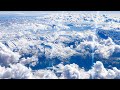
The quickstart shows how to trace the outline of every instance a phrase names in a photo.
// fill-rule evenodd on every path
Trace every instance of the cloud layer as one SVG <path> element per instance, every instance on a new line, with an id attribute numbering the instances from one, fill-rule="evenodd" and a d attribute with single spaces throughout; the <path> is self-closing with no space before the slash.
<path id="1" fill-rule="evenodd" d="M 0 78 L 9 79 L 13 78 L 24 79 L 34 79 L 32 78 L 41 79 L 96 79 L 113 79 L 120 78 L 119 62 L 120 58 L 120 53 L 119 30 L 120 26 L 119 24 L 120 20 L 119 17 L 112 17 L 109 15 L 102 14 L 96 15 L 95 13 L 79 12 L 69 12 L 59 13 L 55 12 L 57 13 L 42 14 L 38 16 L 26 16 L 14 15 L 10 17 L 6 16 L 0 16 L 0 72 Z M 91 63 L 95 62 L 93 66 L 87 70 L 83 67 L 79 65 L 81 59 L 88 60 L 88 57 L 90 57 Z M 109 64 L 115 62 L 116 67 L 112 67 L 110 70 L 108 66 L 105 66 L 106 62 Z M 70 58 L 74 56 L 80 56 L 77 59 L 79 63 L 75 62 Z M 40 65 L 46 65 L 46 67 L 41 69 Z M 47 67 L 50 66 L 50 68 Z M 56 58 L 56 62 L 55 61 Z"/>

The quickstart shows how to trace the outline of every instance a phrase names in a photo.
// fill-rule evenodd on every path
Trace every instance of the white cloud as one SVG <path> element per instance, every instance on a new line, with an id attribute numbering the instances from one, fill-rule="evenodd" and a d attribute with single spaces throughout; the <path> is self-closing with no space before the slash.
<path id="1" fill-rule="evenodd" d="M 58 79 L 58 78 L 53 71 L 49 70 L 37 70 L 39 71 L 35 71 L 34 74 L 33 78 L 40 79 Z"/>
<path id="2" fill-rule="evenodd" d="M 1 67 L 0 65 L 0 78 L 3 79 L 12 79 L 10 78 L 17 79 L 119 79 L 120 77 L 120 70 L 118 70 L 118 69 L 114 67 L 113 69 L 107 69 L 104 67 L 102 62 L 98 61 L 97 61 L 92 68 L 88 71 L 86 71 L 82 68 L 81 68 L 76 64 L 66 64 L 68 65 L 58 64 L 57 66 L 53 67 L 50 68 L 52 69 L 46 69 L 34 70 L 34 71 L 30 68 L 28 68 L 25 66 L 19 63 L 15 64 L 12 65 L 12 63 L 9 68 Z"/>
<path id="3" fill-rule="evenodd" d="M 0 64 L 7 66 L 8 65 L 11 63 L 13 63 L 18 62 L 20 55 L 17 53 L 12 52 L 12 51 L 5 46 L 5 45 L 0 42 Z"/>
<path id="4" fill-rule="evenodd" d="M 0 72 L 1 70 L 0 77 L 0 78 L 5 79 L 31 79 L 32 78 L 32 74 L 31 69 L 29 69 L 23 65 L 18 63 L 19 64 L 14 64 L 9 67 L 11 68 L 0 67 Z"/>
<path id="5" fill-rule="evenodd" d="M 95 54 L 97 54 L 102 58 L 110 59 L 108 58 L 115 52 L 119 53 L 120 51 L 120 46 L 115 44 L 111 38 L 109 37 L 108 39 L 99 41 L 100 42 L 96 42 L 95 45 L 96 51 L 95 49 Z"/>
<path id="6" fill-rule="evenodd" d="M 33 66 L 37 64 L 38 60 L 38 55 L 42 56 L 43 53 L 44 55 L 44 45 L 40 45 L 43 43 L 46 45 L 45 50 L 45 55 L 47 58 L 51 58 L 51 59 L 55 57 L 59 58 L 61 61 L 74 55 L 80 55 L 84 56 L 88 54 L 91 54 L 91 51 L 94 47 L 95 51 L 96 52 L 94 53 L 99 55 L 95 58 L 104 58 L 109 60 L 109 58 L 114 52 L 119 54 L 120 50 L 120 46 L 115 44 L 112 39 L 113 38 L 109 38 L 105 40 L 104 39 L 100 39 L 93 30 L 88 30 L 86 29 L 82 31 L 81 28 L 83 29 L 88 26 L 95 28 L 95 22 L 98 24 L 98 28 L 106 30 L 111 29 L 115 29 L 120 27 L 119 23 L 114 22 L 113 20 L 120 20 L 117 18 L 112 18 L 112 21 L 107 23 L 104 21 L 110 19 L 111 17 L 106 16 L 106 18 L 102 16 L 103 15 L 97 17 L 97 22 L 94 20 L 96 20 L 96 15 L 90 14 L 84 12 L 80 13 L 66 12 L 68 13 L 51 13 L 48 15 L 42 16 L 44 17 L 36 18 L 39 20 L 33 20 L 33 22 L 29 22 L 29 20 L 24 19 L 22 23 L 19 22 L 19 20 L 15 22 L 14 23 L 10 22 L 11 24 L 7 26 L 7 27 L 1 24 L 0 28 L 1 32 L 0 39 L 4 41 L 5 39 L 8 44 L 8 48 L 3 44 L 0 41 L 0 78 L 22 78 L 29 79 L 27 78 L 48 79 L 53 78 L 53 79 L 57 78 L 62 79 L 62 78 L 67 79 L 82 79 L 95 78 L 100 79 L 102 78 L 107 79 L 120 78 L 120 71 L 116 68 L 111 69 L 107 69 L 104 67 L 102 62 L 98 61 L 97 61 L 89 71 L 85 71 L 84 69 L 78 67 L 78 65 L 74 64 L 68 64 L 66 65 L 60 64 L 56 67 L 55 65 L 53 70 L 41 69 L 43 70 L 36 70 L 34 71 L 30 69 L 32 68 L 28 68 L 24 65 L 29 64 Z M 26 60 L 23 56 L 23 58 L 19 60 L 19 57 L 26 53 L 28 54 L 32 54 L 32 58 L 28 57 Z M 77 28 L 72 28 L 72 31 L 70 31 L 71 28 L 66 25 L 70 24 L 74 26 L 77 26 L 78 30 L 79 31 L 73 29 Z M 74 44 L 70 45 L 71 46 L 63 44 L 65 43 L 70 43 L 75 42 L 75 48 L 73 48 Z M 14 48 L 19 50 L 17 52 L 13 52 Z M 11 63 L 10 67 L 5 67 L 9 65 Z M 17 12 L 17 14 L 23 14 L 18 12 Z M 43 38 L 43 40 L 41 39 L 39 38 Z M 10 14 L 9 11 L 8 14 Z M 93 22 L 90 21 L 93 20 Z M 53 71 L 55 70 L 56 72 Z"/>
<path id="7" fill-rule="evenodd" d="M 93 79 L 119 79 L 120 77 L 120 70 L 119 70 L 115 67 L 112 68 L 114 69 L 107 69 L 104 67 L 102 62 L 98 61 L 94 64 L 94 65 L 92 69 L 88 71 L 90 75 L 91 75 Z"/>
<path id="8" fill-rule="evenodd" d="M 49 53 L 50 53 L 49 57 L 60 57 L 62 59 L 68 58 L 73 55 L 77 53 L 69 47 L 65 47 L 64 45 L 60 43 L 61 44 L 53 44 L 52 47 L 51 51 Z M 47 51 L 46 49 L 46 53 L 48 53 L 49 50 Z"/>
<path id="9" fill-rule="evenodd" d="M 63 79 L 85 79 L 90 77 L 90 76 L 86 71 L 85 73 L 84 69 L 80 69 L 78 65 L 76 64 L 72 64 L 68 65 L 64 65 L 66 66 L 58 65 L 59 67 L 58 72 L 60 73 L 61 70 L 61 76 L 58 78 Z M 62 67 L 61 68 L 61 66 L 62 66 Z M 60 69 L 60 70 L 59 71 L 59 69 Z"/>
<path id="10" fill-rule="evenodd" d="M 31 66 L 35 66 L 38 62 L 38 58 L 33 56 L 34 57 L 29 57 L 26 59 L 24 58 L 20 59 L 20 63 L 24 65 L 29 64 Z"/>
<path id="11" fill-rule="evenodd" d="M 31 69 L 24 66 L 24 65 L 17 63 L 19 64 L 11 65 L 11 69 L 12 77 L 10 78 L 21 79 L 31 79 L 32 78 L 32 74 Z"/>
<path id="12" fill-rule="evenodd" d="M 97 61 L 94 65 L 90 71 L 89 69 L 89 71 L 91 75 L 92 79 L 104 79 L 105 76 L 106 78 L 107 72 L 107 71 L 104 67 L 102 63 L 103 62 Z"/>

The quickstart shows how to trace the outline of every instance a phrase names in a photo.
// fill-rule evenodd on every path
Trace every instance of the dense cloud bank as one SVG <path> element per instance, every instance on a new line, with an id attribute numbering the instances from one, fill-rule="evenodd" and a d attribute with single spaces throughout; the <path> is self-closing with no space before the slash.
<path id="1" fill-rule="evenodd" d="M 99 14 L 83 12 L 76 13 L 70 12 L 65 12 L 63 13 L 51 13 L 39 16 L 14 16 L 9 17 L 5 16 L 0 16 L 1 21 L 0 22 L 0 78 L 9 79 L 35 79 L 33 78 L 40 79 L 77 79 L 118 79 L 120 76 L 120 67 L 118 67 L 120 58 L 120 43 L 119 39 L 120 23 L 119 25 L 120 20 L 119 17 L 115 17 L 108 15 L 103 14 Z M 89 61 L 92 63 L 87 71 L 85 65 L 81 66 L 82 60 L 87 63 Z M 114 63 L 116 67 L 111 66 L 110 70 L 105 64 Z M 77 57 L 72 60 L 72 57 Z M 79 61 L 77 62 L 74 61 L 75 59 Z"/>

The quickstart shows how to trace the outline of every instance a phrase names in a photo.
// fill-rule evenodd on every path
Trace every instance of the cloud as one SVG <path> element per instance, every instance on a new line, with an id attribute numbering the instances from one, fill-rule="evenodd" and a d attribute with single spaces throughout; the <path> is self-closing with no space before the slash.
<path id="1" fill-rule="evenodd" d="M 94 65 L 92 69 L 88 71 L 92 78 L 93 79 L 115 79 L 120 78 L 119 74 L 120 76 L 120 70 L 119 70 L 115 67 L 114 67 L 111 69 L 107 69 L 104 67 L 102 62 L 98 61 L 94 64 Z"/>
<path id="2" fill-rule="evenodd" d="M 58 78 L 53 71 L 49 70 L 40 70 L 36 71 L 32 74 L 34 74 L 33 78 L 38 79 L 58 79 Z"/>
<path id="3" fill-rule="evenodd" d="M 84 69 L 80 69 L 78 65 L 76 64 L 70 64 L 63 66 L 65 65 L 60 64 L 56 67 L 60 67 L 59 68 L 57 71 L 57 73 L 61 73 L 61 76 L 58 78 L 63 79 L 84 79 L 89 78 L 90 75 L 86 72 L 85 73 Z"/>
<path id="4" fill-rule="evenodd" d="M 27 57 L 27 59 L 24 58 L 20 59 L 20 61 L 19 62 L 24 65 L 30 64 L 28 65 L 31 66 L 35 66 L 38 62 L 38 58 L 33 56 L 34 57 Z"/>
<path id="5" fill-rule="evenodd" d="M 90 74 L 93 80 L 94 79 L 104 79 L 106 77 L 107 73 L 107 71 L 104 67 L 102 63 L 103 62 L 97 61 L 94 65 L 90 71 L 89 69 Z"/>
<path id="6" fill-rule="evenodd" d="M 0 66 L 0 78 L 3 79 L 119 79 L 120 77 L 120 70 L 119 70 L 115 67 L 114 67 L 111 69 L 106 69 L 103 64 L 102 62 L 98 61 L 97 61 L 89 71 L 85 71 L 84 68 L 80 68 L 77 64 L 71 64 L 63 65 L 62 63 L 57 65 L 58 66 L 54 66 L 50 68 L 52 69 L 48 69 L 32 70 L 32 69 L 27 67 L 22 64 L 19 63 L 15 64 L 11 64 L 10 67 L 5 68 Z"/>
<path id="7" fill-rule="evenodd" d="M 64 45 L 60 44 L 54 44 L 53 43 L 51 52 L 50 57 L 60 57 L 61 59 L 64 58 L 62 59 L 68 58 L 76 53 L 76 52 L 69 47 L 65 47 Z M 47 54 L 47 49 L 46 52 Z"/>
<path id="8" fill-rule="evenodd" d="M 32 78 L 32 74 L 31 69 L 29 69 L 23 65 L 18 63 L 19 64 L 16 64 L 10 65 L 10 68 L 0 67 L 0 72 L 1 70 L 0 77 L 2 79 L 31 79 Z"/>
<path id="9" fill-rule="evenodd" d="M 31 69 L 26 67 L 23 65 L 18 63 L 18 64 L 11 65 L 11 69 L 12 77 L 10 78 L 21 79 L 31 79 L 32 78 L 32 74 Z"/>
<path id="10" fill-rule="evenodd" d="M 33 18 L 27 19 L 29 18 L 16 19 L 16 18 L 12 21 L 4 21 L 3 25 L 1 24 L 0 28 L 1 32 L 0 39 L 4 41 L 5 39 L 7 44 L 6 46 L 4 42 L 4 44 L 0 42 L 0 69 L 1 73 L 0 74 L 0 78 L 9 78 L 30 79 L 34 78 L 41 79 L 56 79 L 54 78 L 61 79 L 109 79 L 120 78 L 120 70 L 114 67 L 113 69 L 106 69 L 101 61 L 97 61 L 89 71 L 85 71 L 85 69 L 84 68 L 80 68 L 77 64 L 65 64 L 67 65 L 60 64 L 56 66 L 50 67 L 53 69 L 48 69 L 32 70 L 32 68 L 29 68 L 24 65 L 30 64 L 29 65 L 29 66 L 33 66 L 37 65 L 39 61 L 38 57 L 43 55 L 44 53 L 46 58 L 50 58 L 51 60 L 55 57 L 59 58 L 62 61 L 68 59 L 72 56 L 76 55 L 80 55 L 84 57 L 91 54 L 94 51 L 95 58 L 101 60 L 105 59 L 109 60 L 111 56 L 115 53 L 120 53 L 120 46 L 114 43 L 114 41 L 112 37 L 111 36 L 106 39 L 100 38 L 94 30 L 95 26 L 95 22 L 96 22 L 98 26 L 97 30 L 103 29 L 104 31 L 110 29 L 108 30 L 116 29 L 114 30 L 119 30 L 119 25 L 120 26 L 118 22 L 120 20 L 117 18 L 112 18 L 105 15 L 98 16 L 97 23 L 96 20 L 96 15 L 92 14 L 85 13 L 78 13 L 69 12 L 65 13 L 51 13 L 42 17 L 38 18 Z M 90 28 L 88 30 L 88 27 L 92 27 Z"/>
<path id="11" fill-rule="evenodd" d="M 114 52 L 119 53 L 120 51 L 120 46 L 115 44 L 111 38 L 109 37 L 108 39 L 99 41 L 100 42 L 96 42 L 95 45 L 96 51 L 95 49 L 95 54 L 98 54 L 99 57 L 109 59 L 109 58 Z"/>
<path id="12" fill-rule="evenodd" d="M 9 64 L 18 62 L 20 55 L 17 53 L 12 52 L 12 51 L 5 46 L 5 45 L 0 42 L 0 64 L 4 66 L 8 66 Z"/>

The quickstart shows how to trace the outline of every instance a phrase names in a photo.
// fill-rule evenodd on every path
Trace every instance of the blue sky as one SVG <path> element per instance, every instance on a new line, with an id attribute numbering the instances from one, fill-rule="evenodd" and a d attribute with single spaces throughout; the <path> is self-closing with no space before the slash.
<path id="1" fill-rule="evenodd" d="M 70 12 L 77 13 L 82 12 L 80 11 L 0 11 L 0 15 L 3 14 L 15 14 L 22 15 L 33 16 L 33 15 L 37 16 L 42 14 L 55 13 L 61 13 Z M 120 11 L 99 11 L 101 14 L 113 14 L 119 16 L 120 12 Z M 83 12 L 94 13 L 98 12 L 96 11 L 82 11 Z"/>

